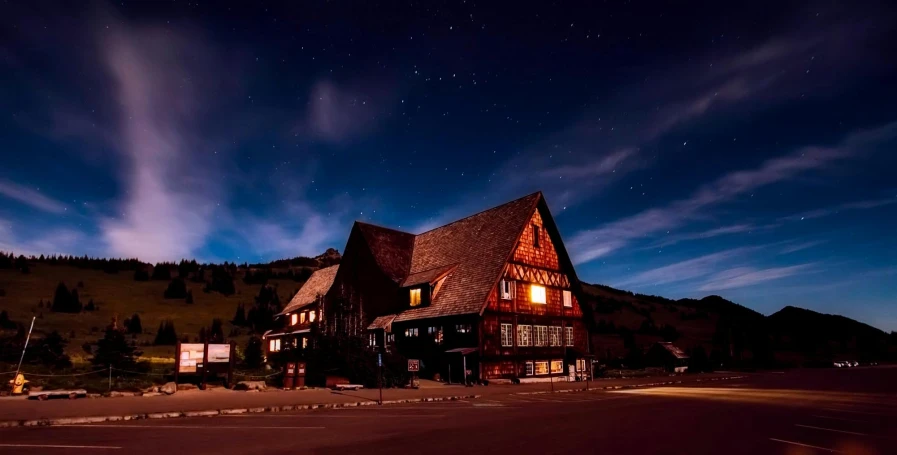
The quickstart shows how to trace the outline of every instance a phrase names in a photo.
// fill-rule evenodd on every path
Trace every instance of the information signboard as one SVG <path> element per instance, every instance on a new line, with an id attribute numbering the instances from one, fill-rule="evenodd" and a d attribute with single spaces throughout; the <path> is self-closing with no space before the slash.
<path id="1" fill-rule="evenodd" d="M 408 371 L 411 372 L 418 372 L 420 369 L 420 361 L 417 359 L 408 359 Z"/>

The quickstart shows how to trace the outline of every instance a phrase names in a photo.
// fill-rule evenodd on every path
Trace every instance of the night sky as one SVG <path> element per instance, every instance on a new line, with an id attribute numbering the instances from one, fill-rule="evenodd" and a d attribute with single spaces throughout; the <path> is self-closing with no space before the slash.
<path id="1" fill-rule="evenodd" d="M 843 314 L 891 331 L 897 328 L 897 9 L 887 2 L 747 2 L 735 9 L 731 2 L 385 2 L 245 2 L 123 2 L 90 4 L 5 1 L 0 9 L 0 249 L 25 254 L 56 253 L 139 258 L 150 262 L 195 258 L 202 261 L 254 262 L 343 248 L 353 219 L 418 232 L 538 190 L 543 190 L 582 280 L 675 298 L 718 294 L 767 314 L 787 305 Z"/>

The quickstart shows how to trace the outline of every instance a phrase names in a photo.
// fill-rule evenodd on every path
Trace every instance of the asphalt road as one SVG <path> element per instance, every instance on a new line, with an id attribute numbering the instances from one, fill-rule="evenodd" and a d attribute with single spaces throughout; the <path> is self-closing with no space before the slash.
<path id="1" fill-rule="evenodd" d="M 740 380 L 714 382 L 684 387 L 501 396 L 453 403 L 434 403 L 310 411 L 286 414 L 264 414 L 141 421 L 66 427 L 0 429 L 0 453 L 32 454 L 137 453 L 237 453 L 260 454 L 297 453 L 340 453 L 391 454 L 410 452 L 433 454 L 518 453 L 687 454 L 813 454 L 818 453 L 897 454 L 897 368 L 878 367 L 755 374 Z"/>

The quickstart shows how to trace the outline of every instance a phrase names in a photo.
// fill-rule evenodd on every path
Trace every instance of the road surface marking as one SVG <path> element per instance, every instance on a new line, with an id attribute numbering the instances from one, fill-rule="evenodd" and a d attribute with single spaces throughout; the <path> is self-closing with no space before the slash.
<path id="1" fill-rule="evenodd" d="M 820 427 L 798 424 L 794 424 L 798 427 L 806 428 L 811 429 L 820 430 L 833 432 L 847 434 L 862 436 L 871 436 L 864 433 L 841 430 Z"/>
<path id="2" fill-rule="evenodd" d="M 840 451 L 832 449 L 796 442 L 784 440 L 773 438 L 768 438 L 772 441 L 788 444 L 819 450 L 835 453 L 845 453 Z"/>
<path id="3" fill-rule="evenodd" d="M 892 415 L 879 413 L 860 411 L 849 410 L 833 408 L 821 408 L 829 411 L 840 412 L 870 415 L 886 417 L 895 417 Z"/>
<path id="4" fill-rule="evenodd" d="M 17 448 L 47 448 L 70 449 L 111 449 L 115 450 L 122 449 L 122 447 L 114 446 L 104 446 L 82 445 L 58 445 L 36 444 L 14 444 L 0 443 L 0 447 Z"/>
<path id="5" fill-rule="evenodd" d="M 207 426 L 201 425 L 155 425 L 135 424 L 131 425 L 117 424 L 92 424 L 88 425 L 65 425 L 65 427 L 100 428 L 125 428 L 129 429 L 133 428 L 156 429 L 208 429 L 212 430 L 221 429 L 231 429 L 235 430 L 242 429 L 248 430 L 263 429 L 292 430 L 290 429 L 323 429 L 326 427 L 320 426 L 228 426 L 223 426 L 211 424 Z"/>
<path id="6" fill-rule="evenodd" d="M 253 415 L 222 415 L 219 417 L 238 418 L 369 418 L 392 417 L 400 418 L 404 417 L 408 418 L 411 417 L 415 418 L 420 417 L 445 417 L 445 414 L 373 414 L 369 413 L 366 415 L 351 415 L 309 414 L 265 415 L 267 414 Z"/>
<path id="7" fill-rule="evenodd" d="M 863 420 L 851 419 L 843 418 L 828 416 L 816 415 L 812 415 L 812 417 L 834 420 L 845 421 L 860 423 L 871 423 L 873 422 Z"/>

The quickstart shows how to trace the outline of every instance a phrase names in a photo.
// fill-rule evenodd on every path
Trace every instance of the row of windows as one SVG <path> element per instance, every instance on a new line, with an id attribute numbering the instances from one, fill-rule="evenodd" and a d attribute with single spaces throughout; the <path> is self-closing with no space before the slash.
<path id="1" fill-rule="evenodd" d="M 526 368 L 526 376 L 540 375 L 555 374 L 561 373 L 563 370 L 563 362 L 560 360 L 553 360 L 549 361 L 542 361 L 526 362 L 525 366 Z"/>
<path id="2" fill-rule="evenodd" d="M 564 344 L 567 346 L 573 346 L 573 327 L 567 327 L 536 325 L 517 325 L 517 346 L 561 346 L 562 341 L 561 337 L 564 332 Z M 505 347 L 513 347 L 512 324 L 503 323 L 500 328 L 501 336 L 501 345 Z"/>
<path id="3" fill-rule="evenodd" d="M 546 290 L 545 286 L 534 284 L 529 284 L 529 301 L 532 303 L 543 304 L 547 304 Z M 503 300 L 513 300 L 516 296 L 516 282 L 512 280 L 501 280 L 499 285 L 500 297 Z M 562 290 L 562 298 L 564 307 L 573 307 L 571 290 Z"/>
<path id="4" fill-rule="evenodd" d="M 442 340 L 443 330 L 442 326 L 431 326 L 427 328 L 427 334 L 434 337 L 437 344 L 441 344 Z M 471 324 L 455 324 L 455 332 L 461 334 L 471 333 L 472 329 Z M 415 327 L 405 328 L 405 337 L 419 337 L 419 329 Z"/>
<path id="5" fill-rule="evenodd" d="M 277 352 L 281 351 L 282 345 L 281 346 L 282 340 L 279 338 L 273 338 L 269 340 L 269 344 L 268 348 L 269 352 Z M 308 347 L 308 338 L 303 337 L 301 344 L 303 349 Z M 298 344 L 296 339 L 292 339 L 292 344 L 295 348 Z"/>
<path id="6" fill-rule="evenodd" d="M 315 322 L 318 311 L 312 310 L 310 311 L 306 311 L 299 313 L 294 313 L 290 315 L 291 318 L 290 323 L 291 325 L 304 324 L 306 321 L 311 322 Z"/>

